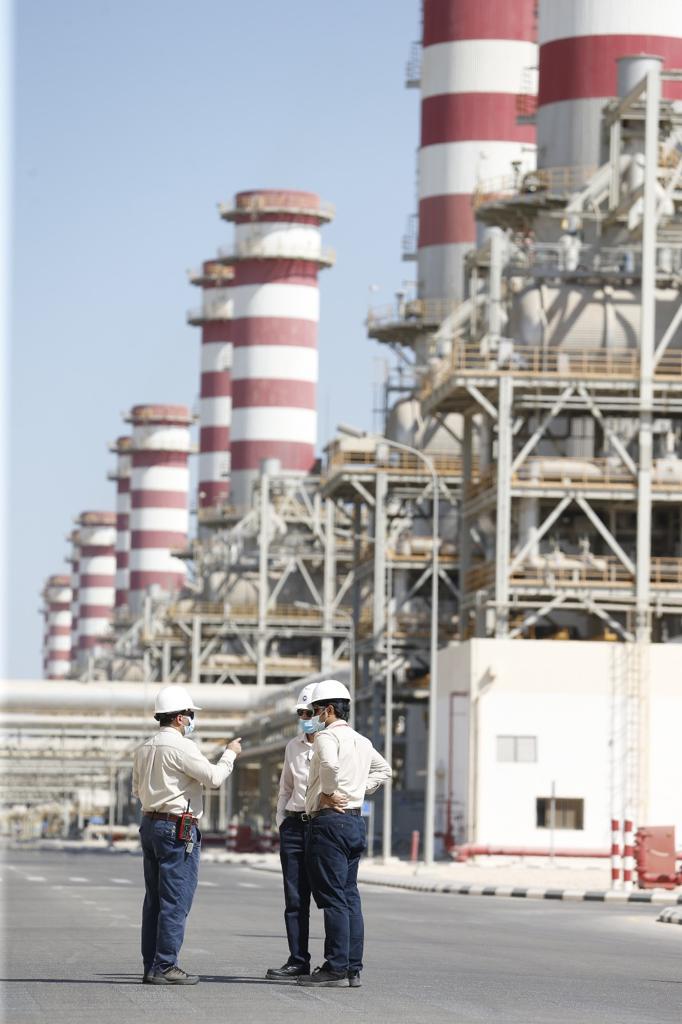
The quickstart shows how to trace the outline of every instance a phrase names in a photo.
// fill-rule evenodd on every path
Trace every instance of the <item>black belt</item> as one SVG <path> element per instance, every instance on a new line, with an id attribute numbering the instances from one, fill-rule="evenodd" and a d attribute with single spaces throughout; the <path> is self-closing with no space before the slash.
<path id="1" fill-rule="evenodd" d="M 149 811 L 147 812 L 143 812 L 143 816 L 155 820 L 161 820 L 175 822 L 179 821 L 181 815 L 163 812 Z M 196 825 L 199 820 L 193 816 L 191 824 Z"/>
<path id="2" fill-rule="evenodd" d="M 348 808 L 341 812 L 337 811 L 332 808 L 323 808 L 310 814 L 304 814 L 303 819 L 305 822 L 326 814 L 338 814 L 342 813 L 347 815 L 358 816 L 362 816 L 362 809 L 358 807 L 359 808 Z"/>
<path id="3" fill-rule="evenodd" d="M 305 812 L 299 811 L 285 810 L 284 813 L 285 818 L 294 818 L 300 820 L 304 817 Z"/>

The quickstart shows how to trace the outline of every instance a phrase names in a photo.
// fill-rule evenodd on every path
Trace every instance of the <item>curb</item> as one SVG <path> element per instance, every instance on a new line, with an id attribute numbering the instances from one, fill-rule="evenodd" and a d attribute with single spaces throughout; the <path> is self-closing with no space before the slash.
<path id="1" fill-rule="evenodd" d="M 658 916 L 656 920 L 659 922 L 668 923 L 676 923 L 682 925 L 682 909 L 678 909 L 674 906 L 668 906 Z M 678 904 L 680 903 L 680 899 L 678 897 Z"/>
<path id="2" fill-rule="evenodd" d="M 484 885 L 469 883 L 462 884 L 444 883 L 382 877 L 374 878 L 361 875 L 358 880 L 363 883 L 419 892 L 455 895 L 491 896 L 574 902 L 630 903 L 645 904 L 669 903 L 675 896 L 668 890 L 654 890 L 629 892 L 614 890 L 545 889 L 534 887 L 518 887 L 506 885 Z M 279 867 L 244 861 L 240 863 L 248 863 L 251 869 L 279 874 Z M 677 904 L 682 905 L 682 892 L 676 898 Z M 682 912 L 670 907 L 666 909 L 679 913 L 682 924 Z"/>

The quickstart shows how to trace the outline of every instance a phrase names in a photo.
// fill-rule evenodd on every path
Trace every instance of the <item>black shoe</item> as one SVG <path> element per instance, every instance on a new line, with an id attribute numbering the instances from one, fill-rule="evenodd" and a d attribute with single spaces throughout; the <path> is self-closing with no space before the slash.
<path id="1" fill-rule="evenodd" d="M 151 984 L 153 975 L 149 969 L 149 971 L 145 970 L 143 975 L 142 982 L 144 984 Z"/>
<path id="2" fill-rule="evenodd" d="M 348 971 L 348 983 L 349 987 L 354 988 L 361 987 L 362 984 L 359 970 Z"/>
<path id="3" fill-rule="evenodd" d="M 199 981 L 199 977 L 187 974 L 184 970 L 175 965 L 162 972 L 152 975 L 149 979 L 150 984 L 163 985 L 196 985 Z"/>
<path id="4" fill-rule="evenodd" d="M 296 978 L 297 977 L 306 976 L 310 974 L 310 964 L 292 963 L 288 962 L 279 968 L 270 968 L 266 973 L 266 978 L 271 980 Z"/>
<path id="5" fill-rule="evenodd" d="M 331 970 L 326 964 L 315 969 L 312 975 L 302 976 L 297 979 L 297 984 L 307 986 L 332 987 L 346 987 L 348 975 L 346 971 L 338 972 Z"/>

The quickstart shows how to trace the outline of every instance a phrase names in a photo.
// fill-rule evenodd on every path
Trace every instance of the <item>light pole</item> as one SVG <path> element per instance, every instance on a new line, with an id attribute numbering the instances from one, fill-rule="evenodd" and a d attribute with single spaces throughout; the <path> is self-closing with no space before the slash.
<path id="1" fill-rule="evenodd" d="M 336 429 L 341 433 L 356 437 L 375 437 L 379 443 L 413 455 L 425 465 L 431 476 L 433 497 L 432 504 L 431 626 L 430 635 L 430 674 L 428 707 L 429 711 L 427 745 L 426 780 L 423 848 L 425 865 L 432 865 L 434 858 L 435 805 L 436 762 L 436 733 L 438 626 L 438 596 L 439 562 L 438 558 L 439 532 L 438 514 L 439 478 L 431 458 L 416 448 L 379 435 L 375 435 L 340 423 Z"/>

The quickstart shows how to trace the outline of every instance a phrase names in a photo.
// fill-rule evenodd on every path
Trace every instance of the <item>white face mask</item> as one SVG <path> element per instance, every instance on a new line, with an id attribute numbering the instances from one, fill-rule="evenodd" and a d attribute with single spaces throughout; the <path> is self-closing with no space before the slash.
<path id="1" fill-rule="evenodd" d="M 195 726 L 195 719 L 189 717 L 188 724 L 184 725 L 184 736 L 188 736 L 194 732 Z"/>

